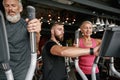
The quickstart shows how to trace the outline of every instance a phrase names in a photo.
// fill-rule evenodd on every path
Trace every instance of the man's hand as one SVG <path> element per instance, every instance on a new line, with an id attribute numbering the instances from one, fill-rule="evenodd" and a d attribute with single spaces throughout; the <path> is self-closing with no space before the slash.
<path id="1" fill-rule="evenodd" d="M 40 34 L 42 22 L 38 19 L 31 19 L 33 20 L 26 19 L 27 24 L 28 22 L 27 28 L 28 32 L 35 32 L 36 34 L 36 48 L 38 49 L 36 49 L 39 53 L 39 46 L 40 38 L 41 34 Z"/>
<path id="2" fill-rule="evenodd" d="M 31 19 L 33 20 L 26 19 L 27 24 L 28 22 L 27 28 L 28 32 L 37 32 L 35 33 L 40 34 L 41 28 L 42 21 L 41 23 L 39 19 Z"/>

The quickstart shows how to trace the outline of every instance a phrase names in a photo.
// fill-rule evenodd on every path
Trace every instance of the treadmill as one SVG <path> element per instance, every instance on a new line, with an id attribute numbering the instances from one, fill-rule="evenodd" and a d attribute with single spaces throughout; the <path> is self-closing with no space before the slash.
<path id="1" fill-rule="evenodd" d="M 3 15 L 1 11 L 0 12 L 0 64 L 2 64 L 2 68 L 4 69 L 7 79 L 8 80 L 14 80 L 12 71 L 9 65 L 10 55 L 9 49 L 7 36 L 6 29 L 6 28 Z"/>

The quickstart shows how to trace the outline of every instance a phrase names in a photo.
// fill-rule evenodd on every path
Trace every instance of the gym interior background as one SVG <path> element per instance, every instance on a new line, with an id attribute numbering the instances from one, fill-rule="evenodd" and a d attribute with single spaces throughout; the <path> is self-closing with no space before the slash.
<path id="1" fill-rule="evenodd" d="M 99 38 L 101 39 L 105 30 L 106 27 L 111 27 L 120 26 L 120 0 L 22 0 L 23 6 L 24 6 L 24 10 L 22 14 L 22 17 L 23 15 L 25 19 L 27 14 L 26 7 L 29 5 L 31 5 L 35 7 L 36 9 L 36 17 L 41 19 L 42 23 L 43 21 L 41 35 L 40 48 L 44 45 L 45 41 L 46 41 L 49 39 L 50 35 L 50 27 L 53 22 L 58 21 L 58 22 L 60 21 L 64 23 L 65 25 L 65 37 L 64 41 L 65 45 L 72 46 L 74 39 L 75 30 L 77 30 L 82 21 L 86 20 L 90 20 L 93 24 L 93 29 L 94 29 L 92 37 Z M 116 78 L 112 76 L 109 76 L 108 65 L 108 61 L 104 61 L 104 59 L 101 59 L 100 62 L 99 66 L 101 71 L 99 71 L 103 74 L 100 76 L 104 79 L 101 80 L 113 80 L 113 78 L 116 80 L 120 80 L 120 79 Z M 115 58 L 115 67 L 119 72 L 120 70 L 120 63 L 119 65 L 120 60 L 119 57 L 117 58 Z M 3 12 L 4 14 L 4 10 L 2 4 L 2 0 L 0 3 L 0 8 Z M 41 74 L 40 70 L 39 72 L 38 70 L 36 74 L 38 78 L 40 76 L 37 74 Z M 40 62 L 41 64 L 41 61 Z"/>

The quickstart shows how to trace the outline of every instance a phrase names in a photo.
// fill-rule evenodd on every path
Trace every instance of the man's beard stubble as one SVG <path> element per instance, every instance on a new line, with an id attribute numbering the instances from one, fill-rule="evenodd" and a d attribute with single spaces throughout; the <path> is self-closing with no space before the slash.
<path id="1" fill-rule="evenodd" d="M 6 19 L 11 22 L 14 23 L 18 22 L 20 19 L 21 18 L 20 13 L 15 14 L 17 15 L 11 16 L 6 13 Z"/>
<path id="2" fill-rule="evenodd" d="M 60 37 L 56 35 L 55 37 L 57 41 L 58 41 L 62 42 L 64 38 L 62 37 Z"/>

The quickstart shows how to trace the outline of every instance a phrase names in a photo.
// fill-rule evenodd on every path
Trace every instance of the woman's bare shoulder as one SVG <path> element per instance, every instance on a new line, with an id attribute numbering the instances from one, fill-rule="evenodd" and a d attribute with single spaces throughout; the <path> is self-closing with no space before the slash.
<path id="1" fill-rule="evenodd" d="M 98 43 L 96 44 L 101 44 L 102 40 L 100 39 L 95 38 L 95 41 Z"/>

